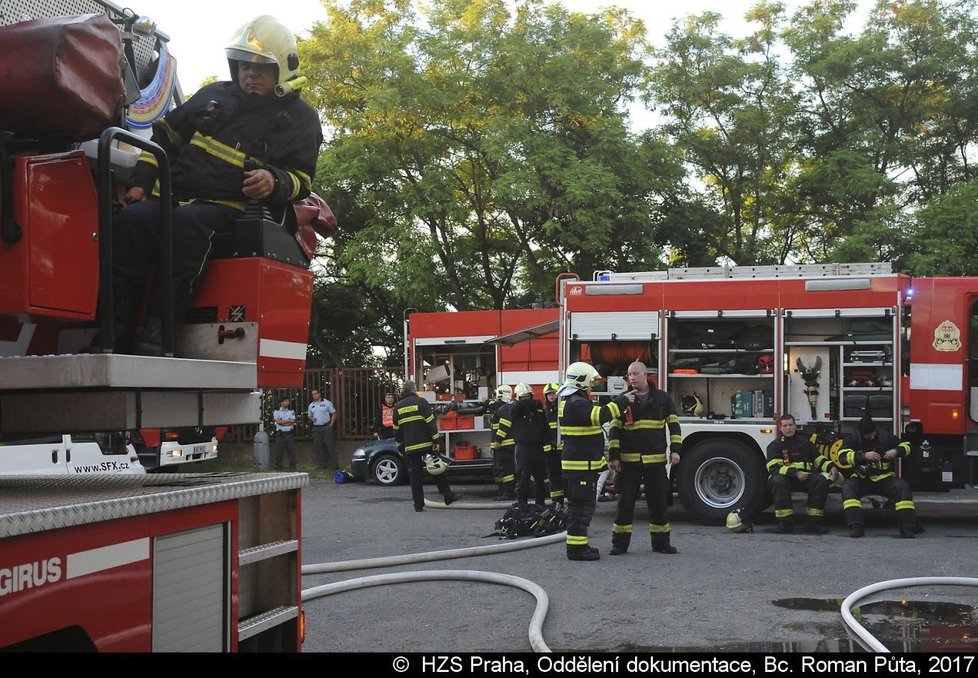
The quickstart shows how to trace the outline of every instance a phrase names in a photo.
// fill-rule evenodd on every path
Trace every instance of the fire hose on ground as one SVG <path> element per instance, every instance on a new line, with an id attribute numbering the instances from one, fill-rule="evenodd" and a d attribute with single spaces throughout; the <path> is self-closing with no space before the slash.
<path id="1" fill-rule="evenodd" d="M 405 583 L 456 580 L 461 581 L 475 581 L 514 587 L 526 591 L 535 597 L 536 605 L 529 624 L 528 635 L 533 651 L 543 653 L 551 652 L 542 635 L 542 628 L 549 606 L 549 598 L 542 587 L 524 578 L 498 573 L 473 570 L 423 570 L 362 577 L 313 587 L 302 591 L 302 602 L 325 596 L 377 586 Z M 365 559 L 303 565 L 301 569 L 301 575 L 327 573 L 385 567 L 469 557 L 520 550 L 564 542 L 566 531 L 554 534 L 525 540 L 504 542 L 490 545 Z M 479 503 L 455 504 L 450 507 L 425 499 L 426 507 L 461 509 L 499 509 L 499 503 Z"/>

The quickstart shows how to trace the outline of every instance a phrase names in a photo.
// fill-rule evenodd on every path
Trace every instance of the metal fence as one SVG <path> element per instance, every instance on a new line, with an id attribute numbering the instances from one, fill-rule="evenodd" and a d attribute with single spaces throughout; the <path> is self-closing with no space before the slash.
<path id="1" fill-rule="evenodd" d="M 262 401 L 262 419 L 266 431 L 274 431 L 273 413 L 278 408 L 282 397 L 287 396 L 291 399 L 291 408 L 297 413 L 296 434 L 297 439 L 309 439 L 311 435 L 308 419 L 305 415 L 311 399 L 310 391 L 314 388 L 319 389 L 324 397 L 332 402 L 337 411 L 336 430 L 336 440 L 360 440 L 372 438 L 375 420 L 386 391 L 390 391 L 398 395 L 403 381 L 403 366 L 375 367 L 350 367 L 306 370 L 303 388 L 264 390 Z M 232 426 L 225 437 L 228 442 L 252 443 L 258 425 Z"/>

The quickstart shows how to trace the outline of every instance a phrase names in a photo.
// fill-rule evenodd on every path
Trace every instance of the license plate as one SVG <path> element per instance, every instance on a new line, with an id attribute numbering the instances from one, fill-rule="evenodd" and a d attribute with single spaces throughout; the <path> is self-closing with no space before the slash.
<path id="1" fill-rule="evenodd" d="M 195 445 L 193 448 L 193 454 L 198 455 L 202 455 L 206 454 L 207 445 L 202 444 L 200 445 Z"/>

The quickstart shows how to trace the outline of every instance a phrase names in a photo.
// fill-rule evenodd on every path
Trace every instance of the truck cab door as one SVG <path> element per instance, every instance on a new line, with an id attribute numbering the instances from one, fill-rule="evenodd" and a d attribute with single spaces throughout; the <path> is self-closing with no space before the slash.
<path id="1" fill-rule="evenodd" d="M 66 458 L 70 435 L 39 437 L 8 442 L 0 444 L 0 474 L 25 475 L 37 475 L 63 474 L 67 472 Z"/>

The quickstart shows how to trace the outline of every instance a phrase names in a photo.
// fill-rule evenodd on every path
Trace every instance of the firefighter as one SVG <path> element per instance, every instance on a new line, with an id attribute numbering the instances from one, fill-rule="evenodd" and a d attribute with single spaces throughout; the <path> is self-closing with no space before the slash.
<path id="1" fill-rule="evenodd" d="M 173 289 L 175 329 L 180 330 L 197 281 L 207 267 L 215 234 L 229 233 L 250 202 L 281 212 L 289 203 L 309 196 L 323 130 L 317 112 L 300 97 L 298 90 L 305 79 L 299 77 L 297 44 L 293 32 L 267 14 L 242 25 L 225 50 L 232 80 L 209 84 L 154 123 L 152 139 L 166 151 L 172 167 Z M 161 320 L 158 277 L 151 289 L 147 318 L 130 348 L 147 272 L 153 269 L 160 255 L 161 216 L 157 160 L 145 151 L 134 169 L 115 231 L 113 299 L 117 344 L 115 349 L 149 355 L 161 355 Z"/>
<path id="2" fill-rule="evenodd" d="M 667 450 L 673 465 L 679 464 L 682 447 L 682 435 L 678 417 L 671 396 L 649 383 L 647 365 L 637 360 L 628 367 L 627 378 L 634 391 L 634 402 L 626 407 L 622 419 L 612 422 L 609 454 L 611 467 L 617 474 L 616 485 L 620 494 L 617 513 L 612 529 L 612 547 L 609 555 L 620 555 L 627 552 L 632 537 L 634 509 L 640 486 L 644 483 L 646 500 L 648 507 L 652 550 L 657 553 L 674 554 L 678 551 L 670 542 L 671 529 L 667 516 L 667 493 L 672 492 L 666 472 Z"/>
<path id="3" fill-rule="evenodd" d="M 393 421 L 394 435 L 398 449 L 405 460 L 407 466 L 415 511 L 422 512 L 424 508 L 424 491 L 423 487 L 425 458 L 435 456 L 435 445 L 439 438 L 439 434 L 432 409 L 430 404 L 416 393 L 416 384 L 412 381 L 404 381 L 401 399 L 394 406 Z M 459 499 L 460 495 L 452 491 L 444 473 L 437 473 L 434 477 L 438 491 L 443 495 L 445 504 L 449 505 Z"/>
<path id="4" fill-rule="evenodd" d="M 791 492 L 801 490 L 807 492 L 806 513 L 809 531 L 816 534 L 824 534 L 828 531 L 824 524 L 824 509 L 831 484 L 838 472 L 838 468 L 834 462 L 819 454 L 811 440 L 798 433 L 795 418 L 788 413 L 780 417 L 780 435 L 768 445 L 766 454 L 770 488 L 773 495 L 778 534 L 794 532 L 793 511 Z M 827 479 L 823 473 L 828 473 L 831 479 Z"/>
<path id="5" fill-rule="evenodd" d="M 552 503 L 562 505 L 565 498 L 563 477 L 561 469 L 561 454 L 562 444 L 558 439 L 557 431 L 558 427 L 557 417 L 558 401 L 557 392 L 560 386 L 554 382 L 546 383 L 543 391 L 546 402 L 544 406 L 549 428 L 548 442 L 544 447 L 545 460 L 550 487 L 550 495 Z"/>
<path id="6" fill-rule="evenodd" d="M 515 444 L 510 431 L 511 427 L 512 389 L 509 385 L 500 385 L 496 391 L 496 402 L 490 405 L 491 414 L 490 427 L 492 439 L 490 445 L 493 456 L 493 468 L 498 490 L 497 501 L 511 501 L 515 499 L 516 476 L 515 471 Z"/>
<path id="7" fill-rule="evenodd" d="M 634 394 L 624 394 L 603 406 L 595 405 L 590 398 L 591 383 L 600 374 L 587 362 L 577 362 L 568 366 L 564 383 L 557 392 L 561 399 L 558 406 L 559 433 L 563 441 L 562 466 L 567 502 L 567 532 L 566 541 L 567 559 L 577 561 L 595 561 L 600 559 L 600 552 L 589 545 L 588 528 L 596 506 L 597 478 L 607 464 L 604 452 L 605 440 L 602 424 L 621 418 L 621 410 L 632 402 Z"/>
<path id="8" fill-rule="evenodd" d="M 384 401 L 378 410 L 374 425 L 374 438 L 378 440 L 383 439 L 389 439 L 394 437 L 393 418 L 395 399 L 393 392 L 387 392 L 384 397 Z"/>
<path id="9" fill-rule="evenodd" d="M 857 433 L 847 434 L 839 454 L 839 465 L 844 469 L 852 469 L 842 488 L 843 510 L 850 537 L 859 538 L 864 536 L 864 522 L 860 499 L 865 495 L 876 494 L 884 496 L 894 502 L 900 538 L 915 538 L 916 531 L 915 506 L 909 484 L 894 473 L 896 459 L 910 456 L 911 447 L 909 442 L 900 440 L 888 431 L 877 432 L 875 424 L 867 413 L 857 424 Z"/>
<path id="10" fill-rule="evenodd" d="M 532 388 L 524 383 L 519 383 L 515 390 L 516 399 L 511 407 L 511 431 L 515 446 L 516 494 L 519 503 L 527 504 L 532 489 L 536 505 L 544 505 L 546 496 L 546 465 L 544 449 L 549 437 L 549 427 L 543 405 L 535 399 Z M 504 420 L 500 422 L 500 430 L 504 424 Z"/>

